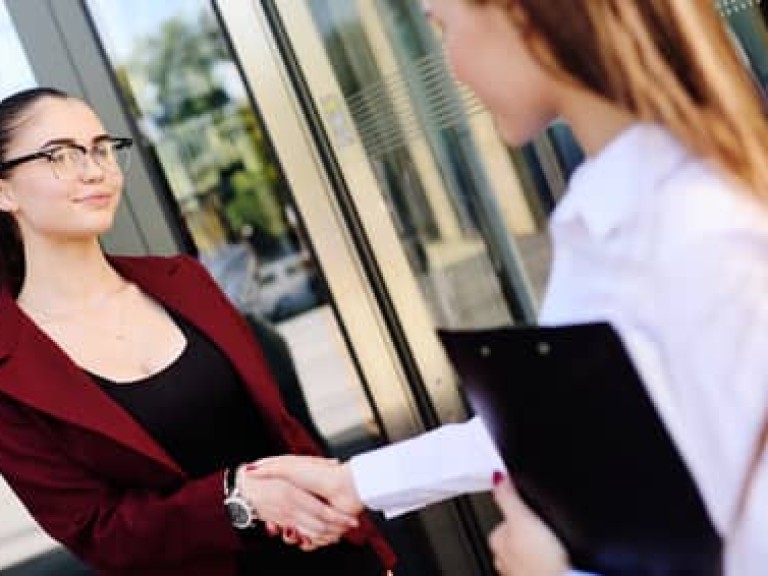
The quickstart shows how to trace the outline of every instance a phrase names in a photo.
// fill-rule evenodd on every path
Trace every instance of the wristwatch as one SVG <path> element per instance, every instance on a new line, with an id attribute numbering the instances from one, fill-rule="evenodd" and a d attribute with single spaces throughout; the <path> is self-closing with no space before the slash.
<path id="1" fill-rule="evenodd" d="M 225 494 L 224 505 L 226 508 L 233 526 L 238 529 L 247 529 L 254 526 L 258 518 L 250 503 L 246 499 L 237 486 L 235 481 L 236 471 L 232 472 L 228 470 L 225 474 Z"/>

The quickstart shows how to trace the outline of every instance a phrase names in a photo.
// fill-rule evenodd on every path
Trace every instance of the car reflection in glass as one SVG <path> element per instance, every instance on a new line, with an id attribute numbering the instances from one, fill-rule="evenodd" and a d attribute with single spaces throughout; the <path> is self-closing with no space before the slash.
<path id="1" fill-rule="evenodd" d="M 320 303 L 316 288 L 317 283 L 315 273 L 308 255 L 301 251 L 282 256 L 274 260 L 260 263 L 249 244 L 244 242 L 239 244 L 227 244 L 211 255 L 202 256 L 201 261 L 239 310 L 246 314 L 253 314 L 274 322 L 282 321 L 314 307 Z"/>

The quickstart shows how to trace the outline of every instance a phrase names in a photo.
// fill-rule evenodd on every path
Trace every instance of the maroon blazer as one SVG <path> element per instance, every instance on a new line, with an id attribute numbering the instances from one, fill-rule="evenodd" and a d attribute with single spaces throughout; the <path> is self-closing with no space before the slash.
<path id="1" fill-rule="evenodd" d="M 215 473 L 200 479 L 189 479 L 157 442 L 68 358 L 19 308 L 7 290 L 0 293 L 0 472 L 43 528 L 102 574 L 156 576 L 227 576 L 235 573 L 235 554 L 247 546 L 231 526 L 223 505 L 222 473 Z M 289 453 L 317 454 L 317 449 L 304 429 L 286 412 L 265 361 L 246 322 L 202 266 L 189 256 L 169 257 L 114 257 L 110 259 L 118 272 L 168 308 L 187 319 L 218 345 L 235 367 L 273 436 L 272 441 Z M 395 563 L 393 552 L 365 517 L 360 527 L 346 536 L 353 542 L 369 541 L 388 568 Z"/>

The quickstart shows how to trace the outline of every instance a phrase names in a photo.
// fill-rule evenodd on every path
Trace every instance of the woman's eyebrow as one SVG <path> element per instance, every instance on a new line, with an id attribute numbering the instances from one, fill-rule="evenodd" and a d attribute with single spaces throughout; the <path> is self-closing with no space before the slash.
<path id="1" fill-rule="evenodd" d="M 72 138 L 56 138 L 45 142 L 40 148 L 42 149 L 55 146 L 68 145 L 77 145 L 76 140 Z M 100 134 L 92 138 L 91 142 L 96 143 L 110 138 L 109 134 Z"/>
<path id="2" fill-rule="evenodd" d="M 59 138 L 53 139 L 47 141 L 39 147 L 42 149 L 56 146 L 65 145 L 70 145 L 75 144 L 75 140 L 71 138 Z"/>

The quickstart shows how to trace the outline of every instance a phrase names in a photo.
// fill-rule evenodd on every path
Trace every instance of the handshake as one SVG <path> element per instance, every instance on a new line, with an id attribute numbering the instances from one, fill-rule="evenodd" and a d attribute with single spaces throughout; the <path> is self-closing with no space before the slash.
<path id="1" fill-rule="evenodd" d="M 236 476 L 236 484 L 258 518 L 264 522 L 267 533 L 281 537 L 287 544 L 295 545 L 306 552 L 338 542 L 346 531 L 358 525 L 357 517 L 366 507 L 361 498 L 350 466 L 334 459 L 306 456 L 284 455 L 264 459 L 239 467 Z M 489 535 L 488 541 L 496 568 L 501 575 L 523 574 L 539 576 L 561 576 L 567 572 L 569 563 L 566 550 L 555 534 L 523 501 L 508 478 L 500 471 L 495 471 L 488 482 L 503 519 Z"/>
<path id="2" fill-rule="evenodd" d="M 257 518 L 264 522 L 267 533 L 275 537 L 280 536 L 287 544 L 296 545 L 306 552 L 338 542 L 346 531 L 359 525 L 357 517 L 365 507 L 358 494 L 350 467 L 334 459 L 308 456 L 284 455 L 267 458 L 240 466 L 237 471 L 235 480 L 241 494 L 250 505 Z"/>

